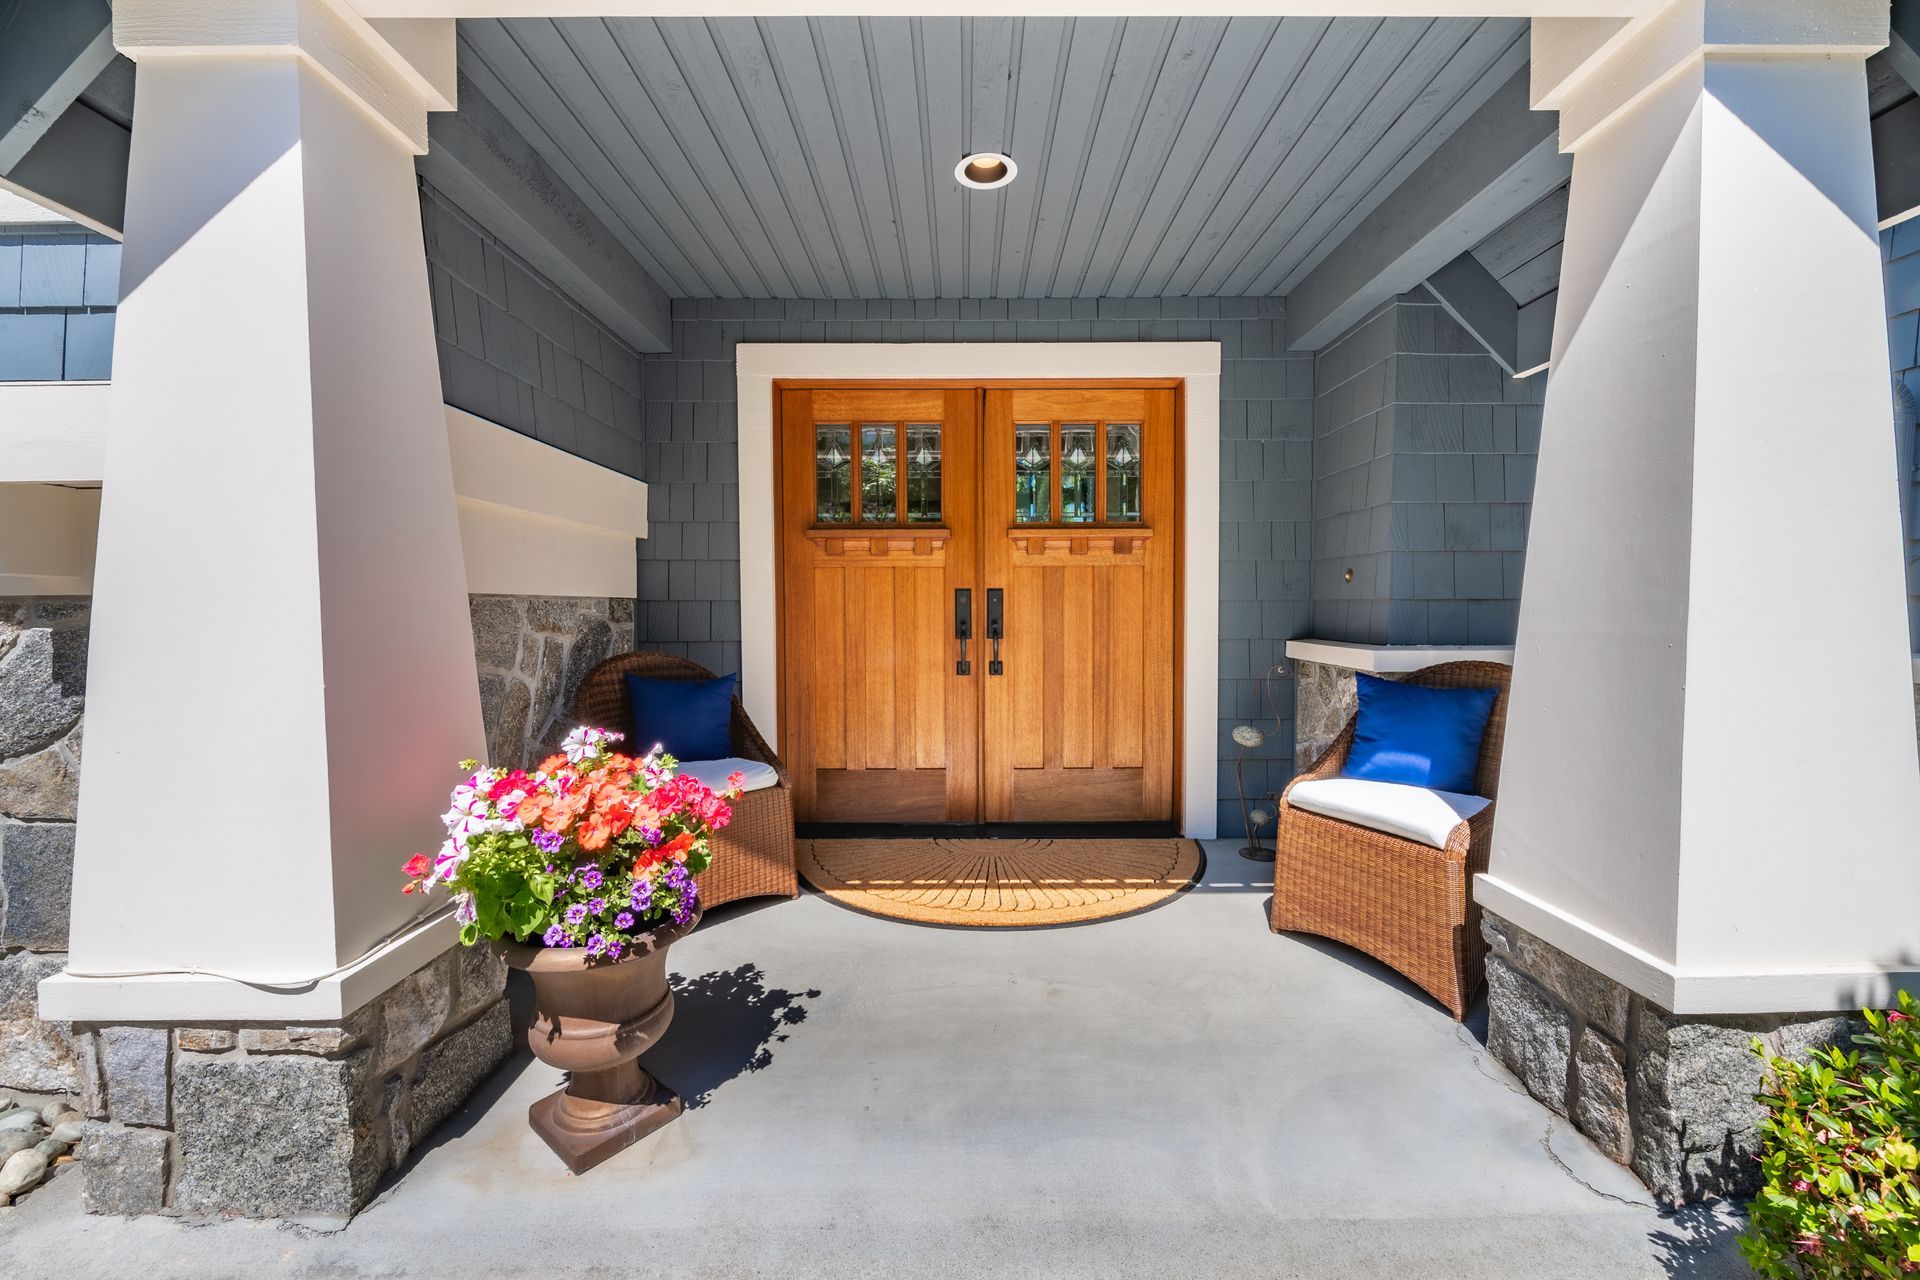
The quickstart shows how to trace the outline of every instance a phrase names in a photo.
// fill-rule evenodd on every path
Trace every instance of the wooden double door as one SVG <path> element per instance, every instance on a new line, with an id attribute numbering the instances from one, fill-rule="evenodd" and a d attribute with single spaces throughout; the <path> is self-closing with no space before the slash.
<path id="1" fill-rule="evenodd" d="M 1175 813 L 1180 416 L 1175 386 L 784 385 L 778 389 L 782 751 L 793 775 L 797 813 L 802 821 L 900 823 L 1167 821 Z"/>

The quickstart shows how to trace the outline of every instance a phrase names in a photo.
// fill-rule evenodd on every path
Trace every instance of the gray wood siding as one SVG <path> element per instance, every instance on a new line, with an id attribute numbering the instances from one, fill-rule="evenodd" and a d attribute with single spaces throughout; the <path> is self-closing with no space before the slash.
<path id="1" fill-rule="evenodd" d="M 1568 202 L 1568 187 L 1563 185 L 1528 207 L 1471 250 L 1474 257 L 1507 289 L 1517 304 L 1523 306 L 1557 289 Z"/>
<path id="2" fill-rule="evenodd" d="M 460 24 L 462 66 L 668 291 L 682 297 L 829 298 L 1249 296 L 1284 293 L 1526 59 L 1525 24 L 1516 20 L 1170 18 L 672 19 L 469 20 Z M 1021 167 L 1017 180 L 997 192 L 966 191 L 951 176 L 963 153 L 1005 149 Z"/>

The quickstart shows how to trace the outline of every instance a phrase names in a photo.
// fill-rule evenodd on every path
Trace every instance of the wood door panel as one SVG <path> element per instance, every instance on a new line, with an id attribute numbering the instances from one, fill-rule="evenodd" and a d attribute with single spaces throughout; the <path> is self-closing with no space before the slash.
<path id="1" fill-rule="evenodd" d="M 816 776 L 816 803 L 835 820 L 882 822 L 940 822 L 946 820 L 948 774 L 945 769 L 908 769 L 868 769 L 864 770 L 820 769 Z"/>
<path id="2" fill-rule="evenodd" d="M 978 693 L 973 680 L 953 673 L 952 590 L 971 586 L 978 574 L 973 456 L 977 451 L 977 395 L 959 390 L 915 388 L 823 388 L 779 391 L 778 523 L 781 533 L 782 752 L 794 777 L 796 813 L 804 820 L 975 821 L 977 814 Z M 891 467 L 896 507 L 878 520 L 850 516 L 844 491 L 837 509 L 820 486 L 817 428 L 849 426 L 854 449 L 861 423 L 894 426 Z M 939 424 L 940 509 L 935 521 L 909 521 L 900 427 Z M 848 469 L 857 485 L 865 458 Z"/>
<path id="3" fill-rule="evenodd" d="M 1044 768 L 1012 770 L 1010 784 L 1010 821 L 1023 822 L 1083 821 L 1090 822 L 1140 821 L 1155 817 L 1144 800 L 1144 774 L 1142 769 L 1091 769 Z"/>
<path id="4" fill-rule="evenodd" d="M 1177 392 L 1166 386 L 1020 387 L 802 385 L 779 388 L 776 468 L 780 564 L 781 750 L 794 778 L 796 814 L 804 821 L 1157 821 L 1173 817 L 1177 710 L 1175 613 L 1179 541 Z M 1053 456 L 1038 523 L 1016 523 L 1014 426 L 1045 422 Z M 985 620 L 988 590 L 1004 593 L 1003 674 L 990 675 Z M 956 671 L 955 591 L 971 591 L 974 632 L 966 673 Z M 1107 464 L 1115 440 L 1131 443 L 1138 424 L 1138 486 Z M 1068 455 L 1078 424 L 1090 424 L 1096 461 L 1089 476 L 1084 454 Z M 926 506 L 931 443 L 938 444 L 939 510 Z M 1062 474 L 1079 477 L 1070 500 Z M 939 424 L 938 442 L 916 427 Z"/>
<path id="5" fill-rule="evenodd" d="M 1027 821 L 1042 813 L 1059 820 L 1157 820 L 1173 818 L 1176 702 L 1175 565 L 1180 533 L 1177 476 L 1179 418 L 1171 389 L 989 389 L 983 426 L 983 561 L 987 583 L 1008 583 L 1007 672 L 985 682 L 984 795 L 988 821 Z M 1110 520 L 1107 458 L 1096 456 L 1097 498 L 1091 510 L 1070 507 L 1064 495 L 1064 425 L 1097 423 L 1096 450 L 1114 439 L 1105 424 L 1140 424 L 1138 518 Z M 1037 509 L 1052 520 L 1022 523 L 1016 519 L 1015 428 L 1046 424 L 1053 456 L 1045 472 L 1049 493 Z M 1079 519 L 1055 523 L 1077 510 Z"/>

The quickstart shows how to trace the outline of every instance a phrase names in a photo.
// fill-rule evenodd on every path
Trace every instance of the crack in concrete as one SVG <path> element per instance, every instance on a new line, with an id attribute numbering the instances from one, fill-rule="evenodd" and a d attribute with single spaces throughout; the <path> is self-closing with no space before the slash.
<path id="1" fill-rule="evenodd" d="M 1659 1212 L 1659 1207 L 1651 1202 L 1627 1198 L 1603 1191 L 1581 1177 L 1554 1150 L 1551 1143 L 1555 1130 L 1554 1120 L 1550 1113 L 1539 1145 L 1557 1168 L 1570 1179 L 1592 1194 L 1602 1199 L 1629 1206 L 1643 1208 Z"/>
<path id="2" fill-rule="evenodd" d="M 1659 1207 L 1651 1202 L 1626 1198 L 1603 1191 L 1579 1175 L 1551 1146 L 1555 1131 L 1554 1114 L 1549 1110 L 1539 1146 L 1558 1170 L 1571 1180 L 1595 1196 L 1619 1204 L 1659 1211 Z M 1483 1046 L 1468 1037 L 1462 1027 L 1456 1025 L 1453 1036 L 1468 1052 L 1476 1071 L 1484 1077 L 1511 1092 L 1545 1108 L 1526 1089 L 1515 1082 L 1489 1071 L 1483 1061 Z"/>

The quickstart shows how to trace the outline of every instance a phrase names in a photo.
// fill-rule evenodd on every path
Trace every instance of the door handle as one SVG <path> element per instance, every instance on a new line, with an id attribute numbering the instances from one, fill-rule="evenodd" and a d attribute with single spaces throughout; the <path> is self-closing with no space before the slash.
<path id="1" fill-rule="evenodd" d="M 987 673 L 993 677 L 1003 674 L 1004 668 L 999 656 L 999 647 L 1004 631 L 1003 604 L 1003 589 L 994 588 L 987 591 L 986 617 L 987 635 L 991 644 L 991 656 Z"/>
<path id="2" fill-rule="evenodd" d="M 970 674 L 970 663 L 967 656 L 967 646 L 972 634 L 972 598 L 970 589 L 958 588 L 954 594 L 955 617 L 954 624 L 954 634 L 959 643 L 959 655 L 955 667 L 955 674 L 964 676 Z"/>

